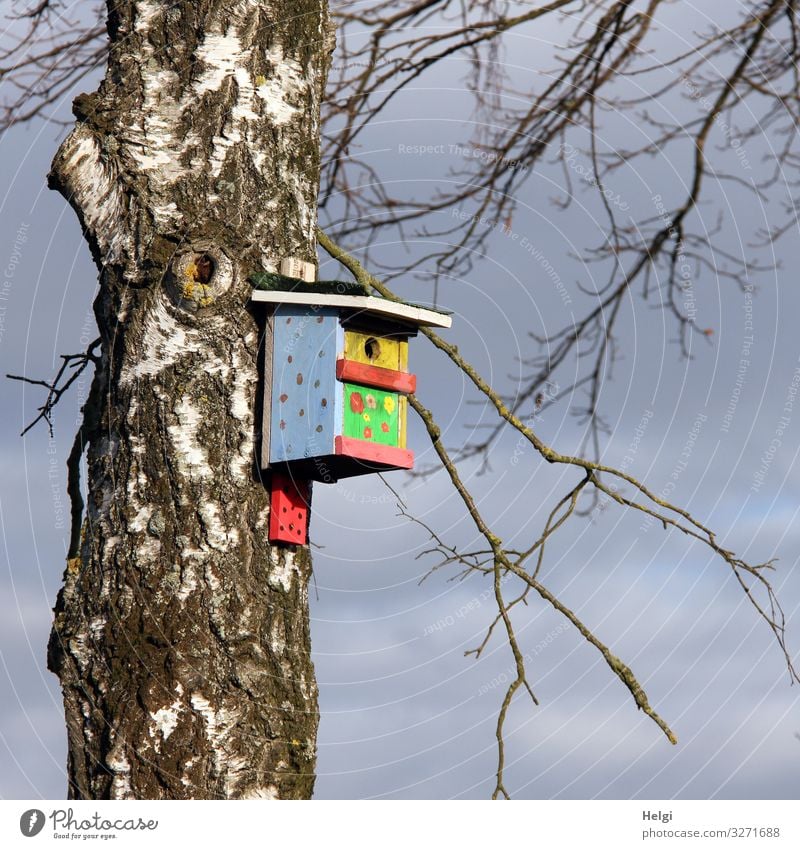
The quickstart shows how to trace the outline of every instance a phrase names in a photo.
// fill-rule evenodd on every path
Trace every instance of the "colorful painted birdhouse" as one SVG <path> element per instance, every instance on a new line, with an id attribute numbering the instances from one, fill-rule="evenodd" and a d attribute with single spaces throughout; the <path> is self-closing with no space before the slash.
<path id="1" fill-rule="evenodd" d="M 342 478 L 373 472 L 413 468 L 414 454 L 406 445 L 407 395 L 416 389 L 416 376 L 408 372 L 408 341 L 421 326 L 450 327 L 451 317 L 439 311 L 367 295 L 359 285 L 334 280 L 311 283 L 272 274 L 259 274 L 252 278 L 258 287 L 251 300 L 268 307 L 264 376 L 265 382 L 261 466 L 294 481 L 335 482 Z"/>

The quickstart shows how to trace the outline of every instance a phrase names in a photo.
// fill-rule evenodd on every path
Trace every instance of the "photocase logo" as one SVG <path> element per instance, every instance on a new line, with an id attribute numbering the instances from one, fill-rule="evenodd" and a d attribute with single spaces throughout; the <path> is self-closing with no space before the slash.
<path id="1" fill-rule="evenodd" d="M 41 810 L 35 809 L 31 809 L 22 814 L 20 821 L 20 829 L 22 834 L 28 837 L 33 837 L 39 834 L 42 830 L 45 824 L 45 815 Z"/>

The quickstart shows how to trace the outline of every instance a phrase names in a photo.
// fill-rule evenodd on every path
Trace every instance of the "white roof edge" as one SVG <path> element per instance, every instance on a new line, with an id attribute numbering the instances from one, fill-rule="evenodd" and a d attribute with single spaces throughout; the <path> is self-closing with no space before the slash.
<path id="1" fill-rule="evenodd" d="M 261 302 L 339 307 L 365 311 L 383 316 L 387 316 L 410 322 L 419 326 L 449 328 L 452 324 L 451 316 L 429 309 L 370 296 L 357 296 L 254 289 L 251 297 L 252 301 Z"/>

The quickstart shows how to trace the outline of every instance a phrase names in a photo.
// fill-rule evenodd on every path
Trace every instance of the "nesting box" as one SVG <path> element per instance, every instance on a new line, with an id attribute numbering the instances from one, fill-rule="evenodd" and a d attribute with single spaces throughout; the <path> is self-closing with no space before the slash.
<path id="1" fill-rule="evenodd" d="M 339 284 L 340 294 L 328 284 L 295 284 L 288 288 L 253 291 L 252 300 L 269 306 L 265 360 L 264 410 L 261 466 L 297 479 L 332 483 L 346 477 L 373 472 L 413 468 L 414 454 L 406 445 L 407 395 L 415 391 L 417 378 L 408 371 L 408 341 L 421 326 L 450 327 L 451 316 L 435 310 L 356 293 L 350 284 Z"/>

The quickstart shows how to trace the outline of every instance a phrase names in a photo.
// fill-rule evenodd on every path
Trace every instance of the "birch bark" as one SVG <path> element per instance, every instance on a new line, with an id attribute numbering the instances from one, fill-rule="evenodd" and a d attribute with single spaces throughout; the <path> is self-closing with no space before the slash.
<path id="1" fill-rule="evenodd" d="M 312 794 L 318 717 L 316 685 L 310 655 L 307 584 L 312 566 L 307 549 L 270 548 L 267 539 L 269 498 L 257 468 L 260 317 L 249 307 L 249 272 L 275 269 L 284 255 L 315 261 L 315 230 L 319 169 L 319 112 L 333 41 L 326 0 L 208 0 L 177 2 L 108 0 L 110 59 L 98 92 L 75 99 L 76 125 L 56 155 L 49 181 L 74 206 L 101 276 L 95 309 L 103 350 L 85 412 L 88 447 L 88 495 L 79 550 L 69 559 L 56 607 L 48 663 L 62 683 L 68 735 L 69 798 L 305 798 Z"/>

